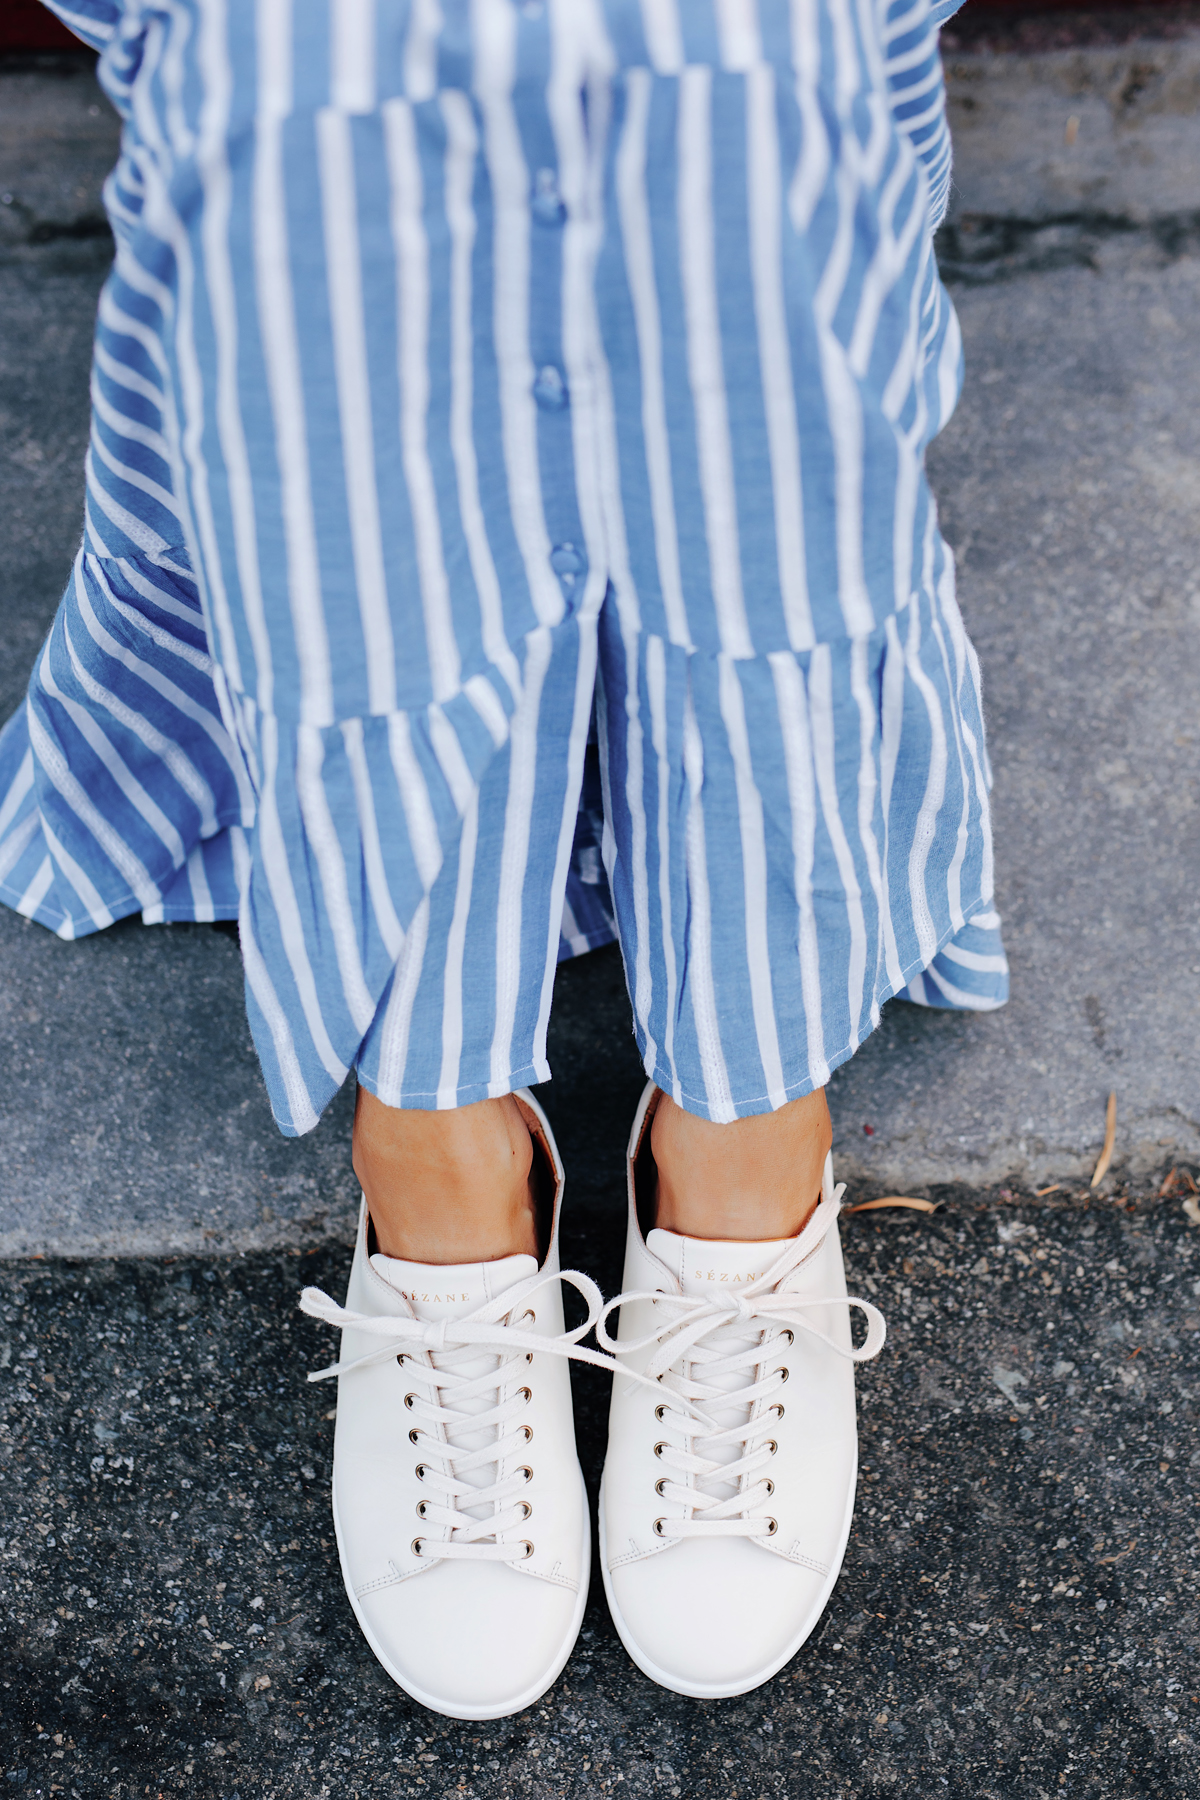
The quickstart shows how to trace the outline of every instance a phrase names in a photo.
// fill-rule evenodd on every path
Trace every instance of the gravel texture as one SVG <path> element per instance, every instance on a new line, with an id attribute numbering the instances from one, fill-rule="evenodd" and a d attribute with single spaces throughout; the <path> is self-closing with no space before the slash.
<path id="1" fill-rule="evenodd" d="M 330 1336 L 292 1310 L 302 1280 L 341 1287 L 345 1251 L 200 1260 L 10 1264 L 0 1277 L 0 1461 L 5 1499 L 0 1592 L 5 1793 L 93 1796 L 148 1794 L 247 1800 L 379 1794 L 699 1797 L 941 1795 L 971 1800 L 1200 1794 L 1200 1688 L 1194 1673 L 1197 1531 L 1192 1496 L 1200 1323 L 1198 1235 L 1172 1198 L 1130 1211 L 1061 1193 L 1030 1209 L 955 1190 L 936 1215 L 859 1215 L 842 1226 L 852 1280 L 877 1296 L 891 1321 L 888 1347 L 860 1376 L 862 1473 L 857 1521 L 842 1578 L 818 1635 L 768 1687 L 737 1702 L 697 1703 L 659 1691 L 629 1665 L 608 1619 L 597 1579 L 578 1651 L 547 1700 L 520 1717 L 482 1727 L 447 1722 L 414 1708 L 373 1663 L 343 1598 L 327 1505 L 333 1393 L 302 1378 L 330 1356 Z M 615 1286 L 618 1217 L 611 1201 L 567 1213 L 565 1252 Z M 603 1377 L 578 1377 L 581 1451 L 594 1492 L 602 1451 Z"/>

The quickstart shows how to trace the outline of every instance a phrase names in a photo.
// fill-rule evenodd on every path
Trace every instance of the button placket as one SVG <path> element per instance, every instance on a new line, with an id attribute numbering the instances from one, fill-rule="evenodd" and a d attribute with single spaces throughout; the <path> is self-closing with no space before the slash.
<path id="1" fill-rule="evenodd" d="M 532 392 L 539 407 L 548 412 L 562 412 L 569 404 L 569 394 L 566 382 L 560 369 L 549 362 L 538 369 L 533 384 Z"/>
<path id="2" fill-rule="evenodd" d="M 559 189 L 557 174 L 553 168 L 543 167 L 536 171 L 531 207 L 533 218 L 540 225 L 550 228 L 560 227 L 566 222 L 567 210 Z"/>
<path id="3" fill-rule="evenodd" d="M 568 595 L 573 591 L 579 578 L 585 574 L 587 569 L 587 559 L 581 548 L 572 542 L 567 541 L 553 546 L 550 553 L 550 564 Z"/>

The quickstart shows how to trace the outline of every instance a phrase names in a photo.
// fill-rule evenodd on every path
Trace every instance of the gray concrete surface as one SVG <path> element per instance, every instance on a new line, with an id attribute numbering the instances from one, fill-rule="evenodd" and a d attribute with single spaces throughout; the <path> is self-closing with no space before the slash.
<path id="1" fill-rule="evenodd" d="M 963 322 L 969 369 L 965 401 L 930 459 L 949 537 L 959 550 L 963 607 L 983 657 L 993 760 L 999 887 L 1015 978 L 1007 1011 L 979 1018 L 892 1005 L 878 1034 L 830 1086 L 840 1172 L 864 1193 L 959 1182 L 1024 1189 L 1090 1173 L 1102 1139 L 1107 1092 L 1118 1092 L 1118 1144 L 1110 1186 L 1147 1191 L 1173 1162 L 1200 1164 L 1198 793 L 1200 787 L 1199 372 L 1193 348 L 1200 309 L 1200 242 L 1181 213 L 1200 151 L 1193 41 L 1120 50 L 952 59 L 948 77 L 958 140 L 954 213 L 942 247 Z M 343 1234 L 353 1205 L 345 1094 L 313 1137 L 290 1145 L 275 1136 L 247 1041 L 233 944 L 207 928 L 126 926 L 73 946 L 0 912 L 0 1255 L 195 1252 L 318 1243 Z M 0 219 L 0 498 L 8 525 L 0 549 L 0 705 L 16 705 L 79 532 L 89 332 L 107 248 L 95 234 L 100 179 L 113 154 L 113 121 L 87 74 L 0 73 Z M 548 1104 L 571 1145 L 574 1190 L 602 1197 L 620 1180 L 619 1147 L 638 1082 L 618 970 L 610 953 L 563 973 L 553 1027 Z M 1104 189 L 1090 189 L 1061 143 L 1070 116 L 1081 118 L 1073 149 L 1103 172 Z"/>
<path id="2" fill-rule="evenodd" d="M 924 1015 L 909 1006 L 890 1007 L 882 1029 L 834 1081 L 843 1171 L 901 1185 L 923 1179 L 1014 1180 L 1034 1185 L 1091 1170 L 1102 1139 L 1106 1093 L 1118 1093 L 1118 1174 L 1141 1180 L 1167 1159 L 1200 1159 L 1200 371 L 1195 351 L 1200 320 L 1200 259 L 1165 260 L 1155 245 L 1114 237 L 1099 270 L 1065 269 L 957 291 L 971 373 L 963 406 L 929 459 L 948 535 L 959 554 L 961 602 L 982 660 L 992 759 L 999 903 L 1012 965 L 1012 1000 L 996 1016 Z"/>
<path id="3" fill-rule="evenodd" d="M 416 1709 L 384 1676 L 358 1633 L 342 1590 L 327 1501 L 334 1394 L 302 1379 L 329 1357 L 329 1334 L 291 1310 L 301 1281 L 342 1282 L 343 1253 L 14 1265 L 0 1269 L 0 1714 L 5 1793 L 202 1800 L 357 1800 L 384 1794 L 540 1800 L 768 1800 L 1194 1800 L 1200 1792 L 1200 1688 L 1196 1680 L 1196 1422 L 1200 1385 L 1199 1237 L 1176 1206 L 988 1209 L 962 1190 L 932 1219 L 857 1217 L 843 1227 L 852 1282 L 875 1293 L 890 1317 L 890 1343 L 860 1375 L 861 1476 L 857 1514 L 843 1574 L 817 1635 L 769 1686 L 736 1701 L 693 1703 L 652 1686 L 626 1658 L 595 1582 L 580 1641 L 559 1683 L 537 1708 L 488 1726 L 456 1724 Z M 573 1211 L 564 1248 L 608 1285 L 619 1281 L 610 1211 Z M 603 1449 L 605 1378 L 584 1370 L 575 1384 L 582 1460 L 594 1495 Z"/>
<path id="4" fill-rule="evenodd" d="M 1171 216 L 1194 217 L 1200 200 L 1200 36 L 1171 42 L 1140 41 L 1109 49 L 1083 48 L 984 56 L 952 53 L 946 57 L 949 114 L 955 150 L 956 182 L 951 215 L 1043 222 L 1074 215 L 1106 216 L 1127 225 L 1151 226 Z"/>
<path id="5" fill-rule="evenodd" d="M 82 528 L 82 462 L 87 442 L 88 375 L 96 297 L 113 252 L 100 200 L 101 184 L 117 153 L 117 119 L 86 66 L 10 71 L 0 65 L 0 509 L 5 523 L 0 558 L 0 714 L 6 718 L 22 696 L 28 671 L 60 595 Z"/>

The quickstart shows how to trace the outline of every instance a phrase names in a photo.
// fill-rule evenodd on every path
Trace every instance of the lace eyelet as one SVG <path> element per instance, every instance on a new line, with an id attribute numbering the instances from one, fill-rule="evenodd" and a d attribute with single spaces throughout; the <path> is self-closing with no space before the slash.
<path id="1" fill-rule="evenodd" d="M 522 1473 L 527 1484 L 533 1480 L 533 1472 L 530 1467 L 522 1465 L 517 1472 Z"/>
<path id="2" fill-rule="evenodd" d="M 664 1497 L 664 1489 L 667 1478 L 659 1478 L 655 1483 L 655 1492 L 660 1497 Z"/>
<path id="3" fill-rule="evenodd" d="M 784 1328 L 784 1335 L 786 1338 L 788 1346 L 793 1345 L 795 1341 L 794 1334 L 790 1328 Z"/>
<path id="4" fill-rule="evenodd" d="M 424 1480 L 426 1472 L 426 1465 L 422 1463 L 415 1466 L 415 1475 L 418 1480 Z"/>
<path id="5" fill-rule="evenodd" d="M 780 1419 L 785 1415 L 785 1407 L 780 1403 L 774 1403 L 768 1410 L 776 1415 Z"/>
<path id="6" fill-rule="evenodd" d="M 404 1404 L 407 1409 L 411 1410 L 416 1400 L 416 1394 L 405 1394 L 404 1400 Z"/>
<path id="7" fill-rule="evenodd" d="M 533 1439 L 533 1429 L 527 1425 L 522 1428 L 524 1440 L 528 1445 Z"/>
<path id="8" fill-rule="evenodd" d="M 776 1535 L 778 1531 L 778 1523 L 776 1519 L 772 1518 L 767 1520 L 768 1528 L 767 1535 L 772 1536 Z"/>
<path id="9" fill-rule="evenodd" d="M 518 1391 L 528 1405 L 532 1400 L 532 1391 L 527 1387 L 521 1387 Z"/>
<path id="10" fill-rule="evenodd" d="M 418 1517 L 424 1520 L 426 1516 L 427 1507 L 423 1500 L 417 1503 L 415 1509 Z"/>
<path id="11" fill-rule="evenodd" d="M 523 1508 L 523 1516 L 527 1521 L 532 1515 L 532 1507 L 530 1503 L 522 1501 L 521 1504 Z"/>
<path id="12" fill-rule="evenodd" d="M 768 1497 L 770 1497 L 775 1492 L 775 1485 L 773 1481 L 768 1478 L 765 1484 Z"/>
<path id="13" fill-rule="evenodd" d="M 768 1440 L 766 1446 L 770 1454 L 775 1455 L 778 1451 L 778 1445 L 776 1440 Z"/>
<path id="14" fill-rule="evenodd" d="M 665 1535 L 663 1528 L 666 1522 L 665 1519 L 660 1517 L 654 1521 L 653 1528 L 655 1535 L 662 1537 Z"/>
<path id="15" fill-rule="evenodd" d="M 526 1364 L 531 1364 L 533 1360 L 533 1352 L 527 1352 L 525 1358 Z"/>
<path id="16" fill-rule="evenodd" d="M 789 1377 L 789 1372 L 786 1366 L 782 1366 L 774 1372 L 781 1377 L 782 1381 L 786 1383 Z"/>
<path id="17" fill-rule="evenodd" d="M 660 1404 L 655 1407 L 654 1411 L 655 1417 L 658 1422 L 662 1422 L 665 1417 L 667 1408 L 664 1404 Z"/>
<path id="18" fill-rule="evenodd" d="M 665 1443 L 660 1442 L 655 1444 L 653 1453 L 657 1458 L 661 1458 L 667 1447 Z"/>
<path id="19" fill-rule="evenodd" d="M 412 1539 L 411 1552 L 415 1557 L 420 1558 L 423 1554 L 423 1539 L 419 1537 Z"/>
<path id="20" fill-rule="evenodd" d="M 408 1432 L 409 1441 L 416 1446 L 420 1440 L 420 1433 L 415 1427 Z"/>
<path id="21" fill-rule="evenodd" d="M 528 1540 L 522 1540 L 525 1551 L 525 1558 L 522 1560 L 527 1560 L 534 1555 L 534 1545 Z"/>
<path id="22" fill-rule="evenodd" d="M 395 1359 L 398 1366 L 403 1364 L 406 1359 L 406 1353 L 398 1353 Z"/>

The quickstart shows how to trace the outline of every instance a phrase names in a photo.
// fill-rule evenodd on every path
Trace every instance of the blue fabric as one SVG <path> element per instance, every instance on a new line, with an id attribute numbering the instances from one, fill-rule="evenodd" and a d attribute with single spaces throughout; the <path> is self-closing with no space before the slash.
<path id="1" fill-rule="evenodd" d="M 103 50 L 111 39 L 121 13 L 120 0 L 44 0 L 45 4 L 83 41 L 98 51 Z"/>
<path id="2" fill-rule="evenodd" d="M 147 921 L 239 917 L 251 1024 L 281 1128 L 309 1130 L 351 1066 L 390 1104 L 451 1105 L 542 1077 L 554 962 L 619 934 L 646 1068 L 687 1105 L 718 1120 L 765 1108 L 820 1083 L 873 1026 L 886 996 L 986 1009 L 1007 991 L 995 916 L 979 687 L 922 458 L 958 396 L 962 348 L 930 246 L 950 175 L 935 14 L 929 5 L 671 5 L 412 7 L 404 0 L 298 0 L 290 7 L 132 3 L 71 12 L 102 46 L 101 79 L 125 117 L 121 159 L 105 190 L 118 253 L 98 311 L 85 540 L 23 709 L 0 736 L 0 898 L 69 938 L 138 910 Z"/>

